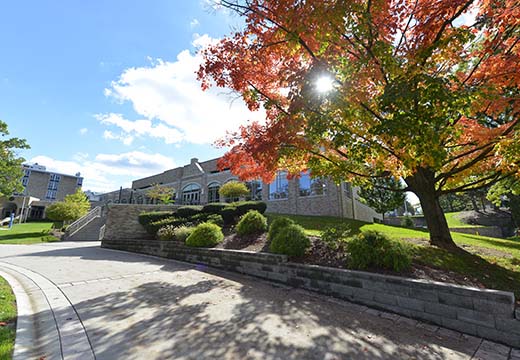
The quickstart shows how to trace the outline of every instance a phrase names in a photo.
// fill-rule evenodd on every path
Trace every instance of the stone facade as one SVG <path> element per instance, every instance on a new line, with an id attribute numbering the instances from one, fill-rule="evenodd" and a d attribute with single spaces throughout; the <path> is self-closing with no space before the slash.
<path id="1" fill-rule="evenodd" d="M 369 222 L 382 219 L 381 215 L 357 200 L 357 188 L 353 188 L 347 183 L 336 184 L 331 181 L 325 179 L 311 185 L 312 181 L 309 177 L 299 179 L 295 178 L 288 180 L 280 174 L 280 180 L 277 184 L 282 191 L 281 193 L 273 194 L 274 183 L 268 184 L 260 182 L 248 183 L 252 194 L 245 199 L 261 200 L 267 203 L 267 212 L 275 213 L 330 216 L 350 218 Z M 202 204 L 223 201 L 216 193 L 221 185 L 232 180 L 238 180 L 227 170 L 219 171 L 217 165 L 218 159 L 201 162 L 194 158 L 185 166 L 169 170 L 156 175 L 133 181 L 132 186 L 133 192 L 132 203 L 150 203 L 146 196 L 146 191 L 155 184 L 171 187 L 176 191 L 172 195 L 176 204 Z M 305 180 L 305 190 L 301 188 Z"/>
<path id="2" fill-rule="evenodd" d="M 472 288 L 449 284 L 391 276 L 379 274 L 292 263 L 287 261 L 287 256 L 264 253 L 218 249 L 190 248 L 172 241 L 142 240 L 115 240 L 105 239 L 102 243 L 102 247 L 158 256 L 225 269 L 318 292 L 383 310 L 435 324 L 454 330 L 499 342 L 515 347 L 520 347 L 520 311 L 515 310 L 515 298 L 513 293 L 494 290 Z"/>
<path id="3" fill-rule="evenodd" d="M 45 208 L 54 202 L 59 201 L 63 201 L 66 195 L 73 194 L 79 188 L 81 188 L 83 180 L 79 173 L 75 175 L 70 175 L 47 171 L 45 167 L 37 164 L 32 165 L 23 165 L 24 175 L 21 180 L 25 190 L 20 194 L 16 194 L 10 197 L 0 199 L 0 216 L 4 217 L 13 211 L 19 216 L 24 207 L 24 218 L 33 219 L 40 219 L 45 218 Z"/>

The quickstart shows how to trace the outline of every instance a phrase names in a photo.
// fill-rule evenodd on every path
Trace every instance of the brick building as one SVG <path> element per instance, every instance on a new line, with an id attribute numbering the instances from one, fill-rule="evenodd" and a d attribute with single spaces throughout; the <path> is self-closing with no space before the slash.
<path id="1" fill-rule="evenodd" d="M 269 184 L 264 183 L 258 180 L 246 182 L 251 194 L 245 198 L 249 200 L 261 200 L 267 202 L 267 212 L 276 213 L 310 215 L 320 215 L 351 218 L 371 222 L 375 219 L 381 219 L 381 215 L 357 200 L 357 189 L 346 182 L 337 184 L 327 179 L 313 178 L 307 173 L 302 173 L 300 178 L 288 180 L 284 171 L 280 171 L 273 182 Z M 218 158 L 202 162 L 194 157 L 187 165 L 169 170 L 159 174 L 133 181 L 131 193 L 125 191 L 125 202 L 143 204 L 150 203 L 145 192 L 156 183 L 176 189 L 172 196 L 176 204 L 204 204 L 214 202 L 223 202 L 228 199 L 221 199 L 218 192 L 221 185 L 237 178 L 231 174 L 229 170 L 219 171 L 217 167 Z"/>
<path id="2" fill-rule="evenodd" d="M 73 193 L 82 186 L 83 180 L 79 173 L 74 175 L 70 175 L 47 171 L 45 166 L 36 164 L 30 165 L 24 164 L 23 167 L 24 174 L 21 180 L 24 189 L 21 193 L 5 198 L 0 198 L 0 218 L 3 219 L 13 213 L 17 216 L 21 215 L 23 210 L 23 218 L 32 219 L 41 219 L 45 218 L 45 208 L 51 203 L 64 200 L 65 196 Z"/>

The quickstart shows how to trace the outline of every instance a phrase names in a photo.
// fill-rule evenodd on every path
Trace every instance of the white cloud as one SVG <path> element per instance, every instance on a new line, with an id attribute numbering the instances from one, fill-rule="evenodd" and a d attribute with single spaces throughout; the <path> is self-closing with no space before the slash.
<path id="1" fill-rule="evenodd" d="M 86 128 L 81 128 L 79 131 L 79 132 L 81 135 L 85 135 L 88 131 L 88 129 Z"/>
<path id="2" fill-rule="evenodd" d="M 106 122 L 128 130 L 122 134 L 138 136 L 150 136 L 163 139 L 166 143 L 178 143 L 182 141 L 199 144 L 211 143 L 225 135 L 226 131 L 236 130 L 238 126 L 250 120 L 262 121 L 265 116 L 263 111 L 253 113 L 249 111 L 241 99 L 237 99 L 236 95 L 231 96 L 223 94 L 226 90 L 214 88 L 207 91 L 202 91 L 195 74 L 203 60 L 200 54 L 191 54 L 189 50 L 185 50 L 177 55 L 176 61 L 165 61 L 161 59 L 152 60 L 150 66 L 126 69 L 117 81 L 113 81 L 110 87 L 104 90 L 106 95 L 122 102 L 127 101 L 131 102 L 136 113 L 145 118 L 145 120 L 132 121 L 126 120 L 113 114 L 101 115 Z M 192 46 L 198 49 L 216 41 L 207 35 L 201 35 L 195 34 Z M 112 137 L 122 137 L 112 133 Z M 159 124 L 153 125 L 154 120 Z"/>
<path id="3" fill-rule="evenodd" d="M 200 25 L 200 21 L 199 23 L 198 19 L 194 19 L 190 22 L 190 26 L 192 29 Z"/>
<path id="4" fill-rule="evenodd" d="M 154 126 L 151 120 L 146 119 L 142 120 L 131 121 L 124 118 L 123 115 L 111 113 L 109 114 L 99 114 L 95 115 L 97 120 L 106 125 L 113 125 L 121 129 L 121 134 L 116 136 L 111 130 L 106 130 L 103 135 L 105 139 L 117 139 L 128 145 L 132 143 L 135 137 L 149 136 L 153 138 L 163 139 L 166 144 L 170 144 L 180 142 L 183 136 L 178 130 L 167 126 L 161 123 Z"/>
<path id="5" fill-rule="evenodd" d="M 175 167 L 175 162 L 170 158 L 159 153 L 151 154 L 135 151 L 117 154 L 97 154 L 94 159 L 89 160 L 88 154 L 79 153 L 74 157 L 75 161 L 66 161 L 54 159 L 50 157 L 42 155 L 34 157 L 28 163 L 36 163 L 46 166 L 47 170 L 72 175 L 79 171 L 84 178 L 83 189 L 102 192 L 117 190 L 119 186 L 128 187 L 131 185 L 131 181 L 143 177 L 149 176 Z"/>

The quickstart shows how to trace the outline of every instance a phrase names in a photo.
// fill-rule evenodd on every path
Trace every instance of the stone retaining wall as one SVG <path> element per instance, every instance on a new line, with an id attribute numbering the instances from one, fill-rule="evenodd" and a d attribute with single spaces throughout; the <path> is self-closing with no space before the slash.
<path id="1" fill-rule="evenodd" d="M 515 299 L 513 293 L 493 290 L 484 290 L 434 282 L 363 272 L 292 263 L 287 261 L 287 256 L 273 254 L 231 250 L 196 248 L 190 248 L 171 241 L 143 240 L 103 240 L 102 247 L 158 256 L 234 271 L 318 292 L 436 324 L 441 326 L 506 344 L 511 346 L 520 347 L 520 311 L 515 311 Z"/>
<path id="2" fill-rule="evenodd" d="M 143 212 L 156 211 L 173 211 L 180 206 L 176 205 L 154 205 L 132 204 L 109 204 L 106 208 L 106 218 L 104 238 L 109 240 L 130 239 L 144 239 L 153 238 L 138 221 L 139 214 Z"/>

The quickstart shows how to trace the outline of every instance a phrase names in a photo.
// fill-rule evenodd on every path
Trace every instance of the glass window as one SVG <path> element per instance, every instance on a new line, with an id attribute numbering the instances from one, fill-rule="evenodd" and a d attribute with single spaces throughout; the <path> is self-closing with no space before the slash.
<path id="1" fill-rule="evenodd" d="M 320 178 L 312 178 L 309 172 L 302 172 L 299 179 L 299 192 L 300 196 L 311 196 L 324 195 L 326 192 L 326 183 L 324 179 Z"/>
<path id="2" fill-rule="evenodd" d="M 220 197 L 219 193 L 220 185 L 217 183 L 210 183 L 208 186 L 208 203 L 220 202 Z"/>
<path id="3" fill-rule="evenodd" d="M 278 199 L 284 199 L 288 198 L 288 186 L 287 171 L 279 171 L 276 175 L 274 180 L 269 186 L 269 200 Z"/>
<path id="4" fill-rule="evenodd" d="M 185 204 L 191 205 L 195 205 L 200 203 L 200 197 L 201 189 L 199 185 L 197 184 L 189 184 L 183 188 L 182 195 L 182 203 Z"/>
<path id="5" fill-rule="evenodd" d="M 77 186 L 80 187 L 82 186 L 83 178 L 77 178 Z"/>
<path id="6" fill-rule="evenodd" d="M 250 194 L 247 198 L 246 200 L 251 200 L 255 201 L 262 200 L 262 182 L 259 180 L 254 180 L 246 182 L 246 187 L 250 190 Z"/>
<path id="7" fill-rule="evenodd" d="M 345 182 L 344 181 L 343 186 L 344 192 L 347 197 L 352 198 L 352 187 L 351 183 Z"/>

